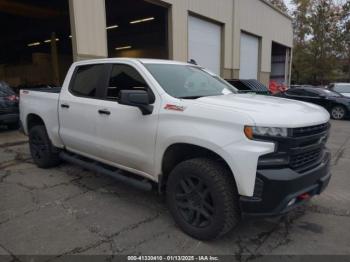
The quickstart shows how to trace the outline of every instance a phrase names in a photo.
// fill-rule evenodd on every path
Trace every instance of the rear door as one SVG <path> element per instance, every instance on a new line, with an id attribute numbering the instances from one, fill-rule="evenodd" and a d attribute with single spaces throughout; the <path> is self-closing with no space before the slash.
<path id="1" fill-rule="evenodd" d="M 101 99 L 103 91 L 106 88 L 109 71 L 109 66 L 104 64 L 94 64 L 92 65 L 83 65 L 77 67 L 72 77 L 69 88 L 64 92 L 61 93 L 58 111 L 59 111 L 60 130 L 59 133 L 64 144 L 68 150 L 90 157 L 98 157 L 98 140 L 96 139 L 97 119 L 99 116 L 98 110 L 103 102 Z"/>
<path id="2" fill-rule="evenodd" d="M 105 94 L 103 104 L 98 108 L 102 113 L 98 115 L 97 126 L 97 134 L 96 138 L 99 142 L 101 149 L 100 154 L 102 158 L 110 163 L 123 168 L 130 168 L 130 171 L 142 171 L 147 173 L 151 173 L 154 165 L 154 154 L 156 138 L 158 117 L 157 111 L 159 100 L 157 96 L 152 115 L 143 115 L 138 107 L 123 105 L 119 104 L 119 94 L 121 90 L 146 90 L 152 95 L 157 95 L 150 88 L 142 74 L 132 64 L 124 63 L 112 64 L 111 74 Z"/>

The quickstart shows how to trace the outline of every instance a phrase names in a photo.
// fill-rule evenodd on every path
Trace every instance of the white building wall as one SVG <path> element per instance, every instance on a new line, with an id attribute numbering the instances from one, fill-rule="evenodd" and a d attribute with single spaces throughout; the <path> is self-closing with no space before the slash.
<path id="1" fill-rule="evenodd" d="M 188 17 L 189 13 L 222 24 L 223 28 L 223 37 L 222 42 L 223 50 L 223 68 L 232 68 L 232 47 L 233 25 L 232 21 L 233 7 L 233 0 L 165 0 L 161 1 L 171 5 L 171 23 L 172 53 L 172 59 L 183 61 L 188 61 Z"/>
<path id="2" fill-rule="evenodd" d="M 263 0 L 148 0 L 146 1 L 160 3 L 169 6 L 170 10 L 170 49 L 171 59 L 183 61 L 188 61 L 188 20 L 189 14 L 218 23 L 222 25 L 222 65 L 221 71 L 224 77 L 239 77 L 240 59 L 240 32 L 244 31 L 260 37 L 259 78 L 262 82 L 267 83 L 271 69 L 271 54 L 272 40 L 288 47 L 292 47 L 293 43 L 293 37 L 292 22 L 290 18 L 278 11 Z M 107 46 L 105 0 L 69 0 L 70 4 L 71 23 L 73 39 L 73 48 L 75 60 L 97 57 L 108 57 Z"/>
<path id="3" fill-rule="evenodd" d="M 69 0 L 71 27 L 74 60 L 88 59 L 93 58 L 103 58 L 108 56 L 107 45 L 105 0 Z"/>
<path id="4" fill-rule="evenodd" d="M 235 28 L 233 42 L 234 40 L 234 60 L 233 62 L 235 70 L 240 68 L 239 62 L 240 60 L 240 36 L 241 30 L 257 36 L 261 37 L 260 62 L 260 72 L 271 72 L 271 50 L 273 41 L 288 47 L 292 48 L 293 44 L 293 36 L 292 19 L 278 11 L 262 0 L 235 0 L 235 5 L 234 20 Z"/>

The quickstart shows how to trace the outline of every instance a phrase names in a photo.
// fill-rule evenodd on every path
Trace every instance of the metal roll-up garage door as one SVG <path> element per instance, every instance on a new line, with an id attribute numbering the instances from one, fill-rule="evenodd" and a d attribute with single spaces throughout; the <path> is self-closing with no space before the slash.
<path id="1" fill-rule="evenodd" d="M 240 79 L 257 79 L 258 77 L 258 73 L 259 53 L 259 38 L 248 34 L 242 33 L 241 32 L 240 49 Z"/>
<path id="2" fill-rule="evenodd" d="M 188 34 L 189 38 L 188 40 L 189 48 L 189 59 L 194 59 L 199 65 L 204 67 L 217 74 L 220 75 L 221 61 L 221 26 L 217 24 L 203 20 L 193 16 L 189 16 Z"/>

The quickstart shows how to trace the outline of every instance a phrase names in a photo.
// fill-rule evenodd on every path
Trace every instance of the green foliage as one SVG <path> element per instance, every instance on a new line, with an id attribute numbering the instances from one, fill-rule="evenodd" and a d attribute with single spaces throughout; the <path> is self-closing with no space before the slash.
<path id="1" fill-rule="evenodd" d="M 294 22 L 293 22 L 295 34 L 294 55 L 292 70 L 292 82 L 300 84 L 326 84 L 333 81 L 350 79 L 350 70 L 348 73 L 344 72 L 344 62 L 347 69 L 346 64 L 349 65 L 350 61 L 350 20 L 350 5 L 349 1 L 342 5 L 334 0 L 293 0 L 296 8 L 293 14 Z"/>
<path id="2" fill-rule="evenodd" d="M 283 0 L 268 0 L 268 2 L 269 2 L 276 7 L 282 11 L 286 13 L 288 12 L 288 9 Z"/>

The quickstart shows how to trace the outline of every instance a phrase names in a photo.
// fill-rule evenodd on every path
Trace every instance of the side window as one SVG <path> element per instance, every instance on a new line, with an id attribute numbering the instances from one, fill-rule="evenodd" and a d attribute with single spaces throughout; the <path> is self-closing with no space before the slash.
<path id="1" fill-rule="evenodd" d="M 79 96 L 95 98 L 97 94 L 98 89 L 104 81 L 106 73 L 104 64 L 99 64 L 95 65 L 89 65 L 79 66 L 76 71 L 71 83 L 70 90 L 73 94 Z"/>
<path id="2" fill-rule="evenodd" d="M 106 99 L 119 100 L 119 94 L 121 90 L 144 90 L 148 91 L 148 85 L 136 69 L 128 65 L 117 64 L 113 65 L 107 90 Z"/>
<path id="3" fill-rule="evenodd" d="M 305 95 L 304 90 L 300 89 L 289 89 L 287 92 L 288 95 L 295 96 L 303 96 Z"/>
<path id="4" fill-rule="evenodd" d="M 319 94 L 316 92 L 311 91 L 307 90 L 304 90 L 305 93 L 304 96 L 313 97 L 319 97 Z"/>

